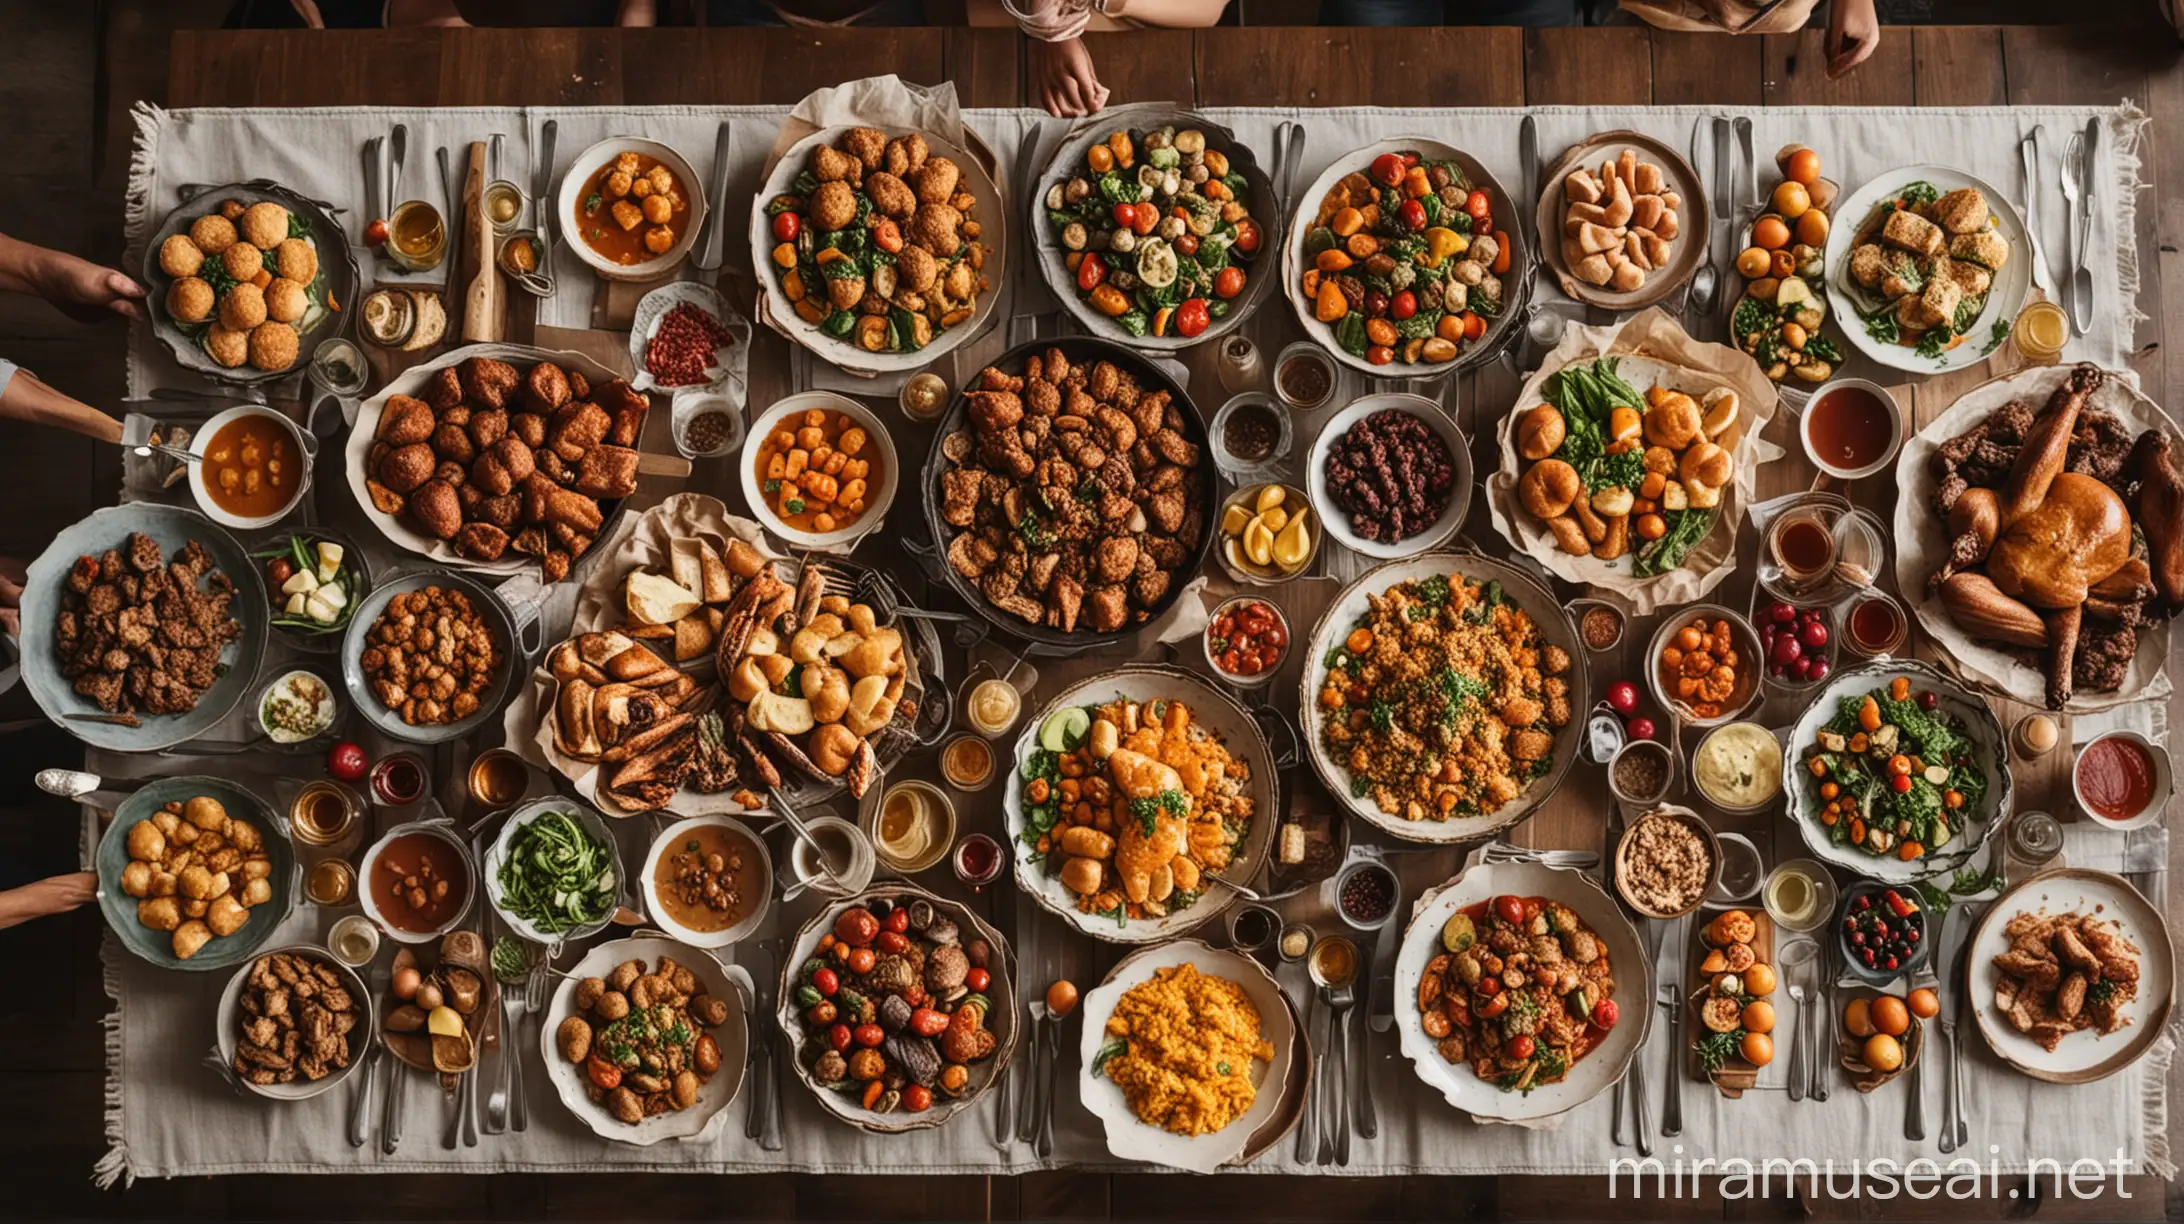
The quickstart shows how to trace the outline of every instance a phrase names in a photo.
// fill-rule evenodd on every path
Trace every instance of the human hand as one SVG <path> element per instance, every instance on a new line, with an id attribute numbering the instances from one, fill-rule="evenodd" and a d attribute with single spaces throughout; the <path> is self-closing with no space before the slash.
<path id="1" fill-rule="evenodd" d="M 121 272 L 63 252 L 43 250 L 31 270 L 32 291 L 81 323 L 97 323 L 115 314 L 132 320 L 143 318 L 138 302 L 146 296 L 146 289 Z"/>
<path id="2" fill-rule="evenodd" d="M 0 628 L 4 628 L 8 636 L 20 639 L 20 604 L 26 572 L 25 564 L 17 558 L 0 557 Z"/>
<path id="3" fill-rule="evenodd" d="M 1826 74 L 1829 79 L 1839 79 L 1869 57 L 1877 47 L 1880 31 L 1873 0 L 1832 0 L 1826 45 L 1828 56 Z"/>
<path id="4" fill-rule="evenodd" d="M 1031 39 L 1034 78 L 1037 82 L 1043 104 L 1050 114 L 1060 117 L 1073 117 L 1096 113 L 1104 107 L 1110 91 L 1098 83 L 1090 55 L 1080 37 L 1054 42 Z"/>
<path id="5" fill-rule="evenodd" d="M 13 889 L 0 891 L 0 929 L 50 915 L 65 913 L 95 899 L 98 878 L 95 872 L 82 871 L 51 877 Z"/>

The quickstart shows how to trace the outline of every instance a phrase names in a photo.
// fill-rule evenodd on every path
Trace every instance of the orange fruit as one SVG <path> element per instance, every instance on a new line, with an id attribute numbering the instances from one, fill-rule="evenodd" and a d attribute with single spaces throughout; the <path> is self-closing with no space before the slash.
<path id="1" fill-rule="evenodd" d="M 1777 983 L 1776 975 L 1772 967 L 1764 963 L 1754 963 L 1744 973 L 1744 983 L 1747 993 L 1756 996 L 1767 996 L 1775 990 Z"/>
<path id="2" fill-rule="evenodd" d="M 1908 1010 L 1903 999 L 1893 996 L 1881 996 L 1872 1001 L 1870 1011 L 1872 1027 L 1880 1033 L 1893 1037 L 1900 1037 L 1908 1030 L 1910 1019 Z"/>
<path id="3" fill-rule="evenodd" d="M 1931 1018 L 1938 1014 L 1939 1002 L 1935 992 L 1929 988 L 1921 988 L 1911 992 L 1908 998 L 1908 1004 L 1912 1013 L 1922 1019 Z"/>
<path id="4" fill-rule="evenodd" d="M 1793 179 L 1784 181 L 1777 186 L 1772 197 L 1774 211 L 1792 222 L 1802 216 L 1810 207 L 1810 198 L 1805 185 Z"/>
<path id="5" fill-rule="evenodd" d="M 1745 1005 L 1741 1015 L 1742 1026 L 1750 1033 L 1763 1034 L 1771 1033 L 1775 1026 L 1776 1018 L 1773 1006 L 1764 1000 L 1755 999 Z"/>
<path id="6" fill-rule="evenodd" d="M 1851 1036 L 1863 1039 L 1872 1036 L 1876 1030 L 1871 1018 L 1869 1001 L 1864 998 L 1854 998 L 1845 1007 L 1843 1017 L 1844 1028 Z"/>
<path id="7" fill-rule="evenodd" d="M 1820 179 L 1822 168 L 1820 155 L 1814 149 L 1800 147 L 1785 160 L 1782 168 L 1787 178 L 1809 187 Z"/>
<path id="8" fill-rule="evenodd" d="M 1769 215 L 1758 219 L 1753 226 L 1753 241 L 1756 246 L 1772 251 L 1789 245 L 1791 235 L 1788 226 L 1781 217 Z"/>
<path id="9" fill-rule="evenodd" d="M 1876 1033 L 1867 1039 L 1863 1048 L 1863 1061 L 1875 1070 L 1884 1073 L 1894 1072 L 1902 1066 L 1904 1054 L 1901 1044 L 1895 1037 L 1884 1033 Z"/>
<path id="10" fill-rule="evenodd" d="M 1736 261 L 1737 272 L 1749 280 L 1766 276 L 1771 262 L 1768 250 L 1755 246 L 1746 249 L 1740 253 Z"/>
<path id="11" fill-rule="evenodd" d="M 1823 247 L 1826 243 L 1830 227 L 1827 215 L 1818 209 L 1809 209 L 1796 220 L 1795 233 L 1798 242 L 1815 247 Z"/>
<path id="12" fill-rule="evenodd" d="M 1760 1032 L 1747 1032 L 1740 1045 L 1740 1054 L 1748 1062 L 1757 1067 L 1763 1067 L 1772 1061 L 1774 1054 L 1774 1045 L 1770 1035 Z"/>

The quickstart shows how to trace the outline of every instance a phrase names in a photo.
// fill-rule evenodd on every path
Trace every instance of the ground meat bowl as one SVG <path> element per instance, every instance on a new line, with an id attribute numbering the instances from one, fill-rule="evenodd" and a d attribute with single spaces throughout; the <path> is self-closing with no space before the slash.
<path id="1" fill-rule="evenodd" d="M 1160 616 L 1202 566 L 1214 535 L 1216 503 L 1204 421 L 1181 388 L 1157 367 L 1118 345 L 1086 337 L 1031 343 L 1011 350 L 971 379 L 939 427 L 924 475 L 927 515 L 955 591 L 1003 632 L 1039 643 L 1076 649 L 1112 644 Z"/>
<path id="2" fill-rule="evenodd" d="M 1509 826 L 1549 795 L 1575 755 L 1574 703 L 1586 692 L 1583 657 L 1568 619 L 1531 581 L 1510 567 L 1482 559 L 1439 557 L 1384 566 L 1364 576 L 1339 598 L 1316 628 L 1302 696 L 1312 757 L 1323 781 L 1357 813 L 1407 841 L 1456 841 Z"/>
<path id="3" fill-rule="evenodd" d="M 1412 555 L 1438 546 L 1460 527 L 1472 488 L 1468 444 L 1436 402 L 1414 394 L 1390 393 L 1365 396 L 1332 417 L 1320 433 L 1308 461 L 1307 478 L 1312 502 L 1329 534 L 1354 551 L 1385 559 Z"/>

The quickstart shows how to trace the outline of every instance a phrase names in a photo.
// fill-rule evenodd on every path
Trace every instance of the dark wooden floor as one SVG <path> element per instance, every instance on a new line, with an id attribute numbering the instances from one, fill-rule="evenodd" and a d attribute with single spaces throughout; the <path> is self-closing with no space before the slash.
<path id="1" fill-rule="evenodd" d="M 99 919 L 89 911 L 0 933 L 0 958 L 14 985 L 0 994 L 0 1219 L 98 1218 L 313 1219 L 651 1218 L 1130 1219 L 1536 1219 L 1630 1215 L 1627 1205 L 1606 1201 L 1597 1181 L 1523 1178 L 1292 1179 L 1050 1174 L 1011 1179 L 930 1178 L 878 1170 L 858 1179 L 786 1177 L 604 1179 L 590 1176 L 237 1178 L 147 1182 L 126 1193 L 93 1190 L 88 1171 L 102 1152 Z M 167 98 L 169 33 L 220 24 L 223 0 L 0 0 L 0 41 L 10 61 L 0 76 L 0 232 L 112 262 L 120 253 L 120 202 L 130 144 L 129 103 Z M 87 442 L 45 434 L 32 439 L 0 430 L 0 556 L 33 556 L 58 528 L 110 499 L 116 465 Z M 43 727 L 0 738 L 0 887 L 73 865 L 74 816 L 68 806 L 35 797 L 27 781 L 36 768 L 78 760 L 72 742 Z M 87 401 L 115 408 L 122 394 L 120 326 L 82 329 L 40 303 L 0 297 L 0 350 Z M 2026 0 L 1884 0 L 1883 13 L 1909 21 L 2050 22 L 2063 18 L 2147 26 L 2150 38 L 2171 38 L 2144 0 L 2094 0 L 2065 8 Z M 1647 1218 L 1802 1219 L 1807 1210 L 1785 1194 L 1758 1202 L 1727 1202 L 1717 1197 L 1645 1205 Z M 1736 72 L 1751 71 L 1750 101 L 1795 97 L 1789 63 L 1738 56 Z M 1308 20 L 1313 0 L 1238 0 L 1252 23 Z M 2139 1202 L 2103 1210 L 2039 1208 L 2043 1218 L 2095 1218 L 2146 1210 L 2165 1188 L 2141 1182 Z M 1583 64 L 1559 64 L 1534 35 L 1525 74 L 1583 75 Z M 1870 65 L 1875 100 L 1898 100 L 1879 70 L 1907 69 L 1912 55 L 1901 52 Z M 0 698 L 0 722 L 35 714 L 21 691 Z M 982 75 L 978 55 L 948 56 L 948 70 L 967 80 Z M 1447 101 L 1453 105 L 1489 86 L 1450 77 Z M 2177 114 L 2184 87 L 2173 71 L 2158 85 Z M 1860 1215 L 1856 1205 L 1820 1204 L 1814 1215 Z M 1996 69 L 1992 102 L 2014 96 Z M 1666 65 L 1653 99 L 1671 101 Z M 2178 195 L 2167 193 L 2154 206 L 2175 211 Z M 973 90 L 981 104 L 1008 100 Z M 1934 55 L 1961 44 L 1937 39 Z M 1144 70 L 1124 61 L 1117 76 Z"/>

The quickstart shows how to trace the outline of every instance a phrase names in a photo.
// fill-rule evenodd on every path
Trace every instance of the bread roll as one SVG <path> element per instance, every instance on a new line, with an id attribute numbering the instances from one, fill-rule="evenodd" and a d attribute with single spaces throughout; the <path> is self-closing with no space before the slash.
<path id="1" fill-rule="evenodd" d="M 1673 393 L 1663 397 L 1644 414 L 1643 430 L 1646 441 L 1651 445 L 1680 450 L 1699 438 L 1702 430 L 1703 418 L 1697 403 L 1687 395 Z"/>
<path id="2" fill-rule="evenodd" d="M 1702 441 L 1693 445 L 1683 453 L 1679 466 L 1679 475 L 1686 485 L 1704 485 L 1719 488 L 1727 484 L 1731 474 L 1732 462 L 1728 451 L 1712 443 Z"/>
<path id="3" fill-rule="evenodd" d="M 1529 409 L 1519 421 L 1515 432 L 1519 451 L 1523 458 L 1534 461 L 1543 460 L 1554 454 L 1562 445 L 1566 435 L 1566 424 L 1560 411 L 1551 405 L 1543 403 Z"/>
<path id="4" fill-rule="evenodd" d="M 1582 492 L 1582 484 L 1574 468 L 1568 463 L 1555 459 L 1543 459 L 1527 470 L 1519 482 L 1519 498 L 1526 510 L 1542 520 L 1553 520 L 1565 514 Z"/>

